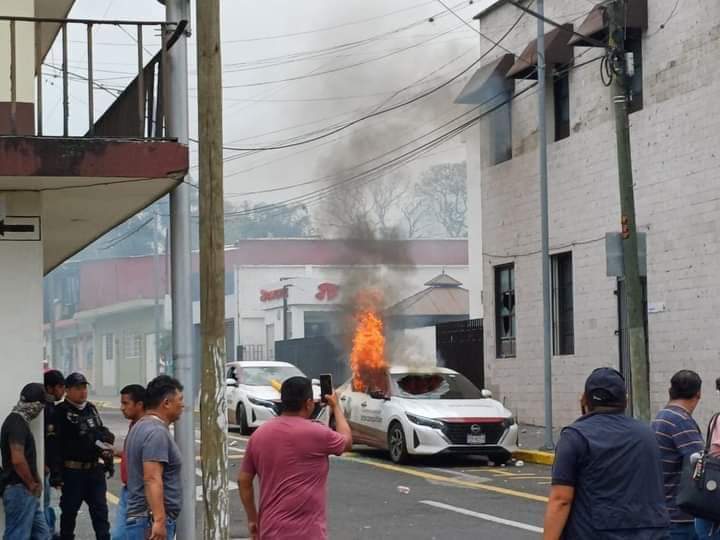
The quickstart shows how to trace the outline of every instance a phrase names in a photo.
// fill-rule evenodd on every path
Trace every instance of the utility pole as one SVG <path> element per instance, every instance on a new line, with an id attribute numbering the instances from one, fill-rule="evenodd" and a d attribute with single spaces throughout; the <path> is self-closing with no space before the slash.
<path id="1" fill-rule="evenodd" d="M 538 15 L 537 22 L 537 65 L 538 87 L 538 144 L 540 185 L 541 229 L 542 289 L 543 317 L 544 396 L 544 413 L 545 421 L 544 448 L 551 451 L 554 447 L 553 434 L 552 368 L 552 342 L 551 329 L 552 315 L 550 297 L 549 221 L 547 147 L 546 86 L 545 41 L 544 0 L 537 0 L 536 7 Z"/>
<path id="2" fill-rule="evenodd" d="M 159 236 L 160 218 L 158 208 L 156 203 L 153 212 L 153 263 L 154 311 L 154 345 L 155 365 L 154 369 L 155 373 L 159 373 L 159 369 L 160 331 L 160 303 L 159 299 L 160 295 L 160 274 L 159 261 L 160 251 Z"/>
<path id="3" fill-rule="evenodd" d="M 633 404 L 633 413 L 636 418 L 646 421 L 650 420 L 649 368 L 648 364 L 643 308 L 643 295 L 639 269 L 638 245 L 634 198 L 628 106 L 630 95 L 631 74 L 625 51 L 625 40 L 626 0 L 616 0 L 607 6 L 609 19 L 609 57 L 613 71 L 611 94 L 614 106 L 617 148 L 619 187 L 620 191 L 622 240 L 624 263 L 624 287 L 626 294 L 628 314 L 628 336 Z"/>
<path id="4" fill-rule="evenodd" d="M 191 278 L 192 272 L 191 258 L 190 193 L 191 186 L 182 183 L 170 194 L 170 225 L 172 333 L 173 367 L 174 374 L 183 385 L 186 404 L 183 414 L 175 426 L 175 439 L 180 449 L 182 460 L 185 465 L 181 470 L 183 489 L 182 509 L 177 523 L 177 540 L 192 540 L 196 538 L 196 524 L 195 428 L 194 415 L 196 394 L 194 379 L 192 304 Z M 164 105 L 166 112 L 166 135 L 175 138 L 181 143 L 187 145 L 189 141 L 187 34 L 183 34 L 167 53 L 169 81 L 164 81 L 167 90 L 168 102 Z M 165 0 L 167 21 L 176 23 L 182 20 L 190 21 L 190 0 Z"/>
<path id="5" fill-rule="evenodd" d="M 222 119 L 222 77 L 220 29 L 220 0 L 204 0 L 196 5 L 197 37 L 197 60 L 200 208 L 200 273 L 202 356 L 201 413 L 201 456 L 203 495 L 205 518 L 203 536 L 205 540 L 227 540 L 229 536 L 229 508 L 227 442 L 227 406 L 224 394 L 225 337 L 224 234 Z"/>

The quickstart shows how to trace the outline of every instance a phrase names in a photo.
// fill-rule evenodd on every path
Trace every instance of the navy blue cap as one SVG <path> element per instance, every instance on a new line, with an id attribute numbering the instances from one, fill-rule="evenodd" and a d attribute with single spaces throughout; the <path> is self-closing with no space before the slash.
<path id="1" fill-rule="evenodd" d="M 618 371 L 612 368 L 604 367 L 594 370 L 587 379 L 585 385 L 585 392 L 589 401 L 595 405 L 599 405 L 622 404 L 626 402 L 627 396 L 627 390 L 624 378 Z"/>
<path id="2" fill-rule="evenodd" d="M 65 381 L 66 387 L 70 388 L 84 385 L 88 385 L 89 383 L 84 375 L 80 373 L 75 372 L 68 375 Z"/>

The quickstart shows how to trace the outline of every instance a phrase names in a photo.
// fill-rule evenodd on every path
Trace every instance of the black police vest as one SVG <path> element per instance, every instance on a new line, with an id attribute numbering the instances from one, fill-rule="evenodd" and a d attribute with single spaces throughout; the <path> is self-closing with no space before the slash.
<path id="1" fill-rule="evenodd" d="M 611 540 L 631 538 L 637 540 L 658 540 L 667 538 L 668 516 L 665 504 L 662 482 L 662 471 L 659 451 L 655 437 L 649 426 L 622 414 L 591 414 L 580 419 L 566 429 L 575 431 L 587 442 L 588 454 L 581 463 L 571 513 L 563 535 L 565 540 Z"/>
<path id="2" fill-rule="evenodd" d="M 64 461 L 74 461 L 87 463 L 99 461 L 99 450 L 95 443 L 97 438 L 95 432 L 102 424 L 97 411 L 93 404 L 88 403 L 82 410 L 65 401 L 56 406 L 55 416 L 59 432 L 59 438 L 58 445 Z"/>

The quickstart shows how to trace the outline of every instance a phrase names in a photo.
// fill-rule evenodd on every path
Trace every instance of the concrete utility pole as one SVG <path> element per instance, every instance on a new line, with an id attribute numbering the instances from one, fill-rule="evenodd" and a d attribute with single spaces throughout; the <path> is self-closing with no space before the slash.
<path id="1" fill-rule="evenodd" d="M 630 96 L 630 80 L 631 76 L 625 52 L 625 40 L 626 0 L 617 0 L 608 5 L 609 27 L 609 51 L 611 64 L 614 72 L 611 88 L 611 96 L 614 104 L 621 211 L 621 222 L 624 265 L 624 282 L 627 301 L 628 317 L 628 335 L 633 403 L 633 413 L 636 418 L 647 421 L 650 419 L 649 368 L 648 363 L 643 308 L 643 296 L 639 268 L 638 243 L 635 210 L 628 111 L 628 103 Z"/>
<path id="2" fill-rule="evenodd" d="M 552 340 L 551 329 L 552 315 L 550 297 L 549 223 L 547 147 L 546 86 L 545 41 L 544 0 L 537 0 L 536 4 L 537 14 L 537 65 L 538 87 L 538 140 L 541 216 L 541 235 L 543 326 L 544 389 L 544 407 L 545 425 L 544 448 L 550 450 L 554 448 L 553 433 L 552 376 Z"/>
<path id="3" fill-rule="evenodd" d="M 202 360 L 201 408 L 201 452 L 203 503 L 205 511 L 204 538 L 208 540 L 227 540 L 229 536 L 229 508 L 227 442 L 227 406 L 224 393 L 225 342 L 224 231 L 222 124 L 222 72 L 220 43 L 220 0 L 197 2 L 196 14 L 197 28 L 197 67 L 200 189 L 200 269 Z"/>
<path id="4" fill-rule="evenodd" d="M 195 451 L 194 414 L 196 393 L 193 372 L 193 339 L 191 278 L 192 272 L 191 260 L 190 191 L 191 187 L 183 182 L 171 193 L 170 202 L 171 275 L 172 339 L 174 374 L 183 383 L 186 407 L 175 427 L 175 438 L 180 449 L 184 465 L 181 472 L 184 486 L 182 508 L 177 525 L 177 540 L 192 540 L 196 539 Z M 187 35 L 182 35 L 168 52 L 168 75 L 171 81 L 166 81 L 168 101 L 165 105 L 167 136 L 177 138 L 180 143 L 187 145 L 189 137 Z M 166 20 L 173 22 L 190 19 L 190 0 L 166 0 Z"/>

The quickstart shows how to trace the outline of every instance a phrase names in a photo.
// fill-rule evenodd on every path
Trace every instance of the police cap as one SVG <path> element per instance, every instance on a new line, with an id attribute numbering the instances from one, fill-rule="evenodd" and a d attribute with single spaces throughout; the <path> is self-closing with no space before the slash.
<path id="1" fill-rule="evenodd" d="M 75 372 L 68 375 L 65 381 L 65 384 L 68 388 L 85 385 L 88 385 L 89 383 L 84 375 L 80 373 Z"/>

